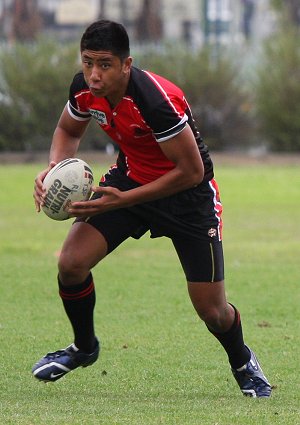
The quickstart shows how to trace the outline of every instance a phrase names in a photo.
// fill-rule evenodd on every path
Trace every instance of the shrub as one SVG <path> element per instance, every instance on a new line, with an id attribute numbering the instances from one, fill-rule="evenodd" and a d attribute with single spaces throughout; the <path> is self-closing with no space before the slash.
<path id="1" fill-rule="evenodd" d="M 168 48 L 162 53 L 150 52 L 138 53 L 137 58 L 138 65 L 151 70 L 168 78 L 183 89 L 193 111 L 194 118 L 199 129 L 204 138 L 208 140 L 210 148 L 221 150 L 247 146 L 252 144 L 254 136 L 253 107 L 252 101 L 240 78 L 238 67 L 229 57 L 221 54 L 217 57 L 213 56 L 212 48 L 203 49 L 197 53 L 179 49 L 177 45 L 176 49 Z"/>
<path id="2" fill-rule="evenodd" d="M 0 125 L 1 129 L 0 142 L 0 150 L 20 151 L 27 150 L 48 150 L 56 124 L 68 98 L 69 85 L 74 75 L 80 68 L 78 44 L 58 45 L 56 41 L 41 39 L 35 44 L 17 44 L 11 47 L 7 46 L 1 53 L 0 86 Z M 93 147 L 102 146 L 105 142 L 105 138 L 99 135 L 99 129 L 93 124 L 89 129 L 84 139 L 85 144 L 91 143 Z"/>
<path id="3" fill-rule="evenodd" d="M 300 145 L 300 59 L 299 32 L 295 29 L 286 30 L 274 35 L 265 43 L 264 50 L 260 65 L 257 73 L 258 77 L 256 90 L 257 94 L 257 110 L 258 116 L 261 122 L 261 128 L 270 145 L 271 149 L 282 151 L 300 151 Z"/>
<path id="4" fill-rule="evenodd" d="M 31 45 L 17 45 L 5 48 L 0 55 L 0 125 L 2 130 L 0 137 L 0 150 L 48 150 L 55 126 L 68 96 L 69 83 L 76 71 L 80 68 L 78 48 L 77 44 L 58 46 L 55 40 L 43 40 Z M 160 51 L 147 49 L 134 55 L 137 65 L 159 73 L 182 87 L 192 108 L 195 120 L 202 134 L 207 140 L 211 149 L 224 149 L 246 146 L 252 142 L 253 136 L 252 104 L 240 81 L 237 68 L 230 59 L 220 55 L 215 59 L 211 51 L 205 49 L 197 53 L 163 46 Z M 108 137 L 93 123 L 89 128 L 84 140 L 83 148 L 103 148 L 108 141 Z"/>
<path id="5" fill-rule="evenodd" d="M 70 80 L 78 66 L 77 55 L 74 47 L 66 46 L 58 46 L 55 41 L 41 40 L 38 43 L 28 45 L 18 44 L 11 47 L 6 47 L 1 53 L 1 77 L 0 92 L 2 96 L 0 100 L 0 118 L 1 134 L 0 145 L 2 149 L 18 150 L 39 149 L 47 149 L 56 123 L 68 96 L 68 86 L 65 82 Z"/>

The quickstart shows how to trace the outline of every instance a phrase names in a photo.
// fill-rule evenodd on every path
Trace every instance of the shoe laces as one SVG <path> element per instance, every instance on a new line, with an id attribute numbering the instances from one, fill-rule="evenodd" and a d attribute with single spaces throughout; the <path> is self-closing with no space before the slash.
<path id="1" fill-rule="evenodd" d="M 52 360 L 62 356 L 63 355 L 71 355 L 71 352 L 67 349 L 63 349 L 65 350 L 59 350 L 55 352 L 51 352 L 46 354 L 45 358 Z"/>
<path id="2" fill-rule="evenodd" d="M 256 388 L 263 390 L 264 388 L 269 387 L 269 386 L 268 382 L 266 382 L 261 378 L 257 376 L 253 376 L 255 377 L 250 377 L 250 378 L 253 382 L 254 383 Z"/>

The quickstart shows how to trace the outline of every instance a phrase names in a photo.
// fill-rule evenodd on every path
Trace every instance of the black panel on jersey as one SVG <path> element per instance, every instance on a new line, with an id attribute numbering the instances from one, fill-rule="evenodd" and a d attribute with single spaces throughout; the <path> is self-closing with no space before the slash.
<path id="1" fill-rule="evenodd" d="M 178 114 L 174 111 L 172 109 L 164 96 L 145 72 L 137 68 L 133 67 L 131 69 L 132 77 L 130 80 L 126 95 L 131 96 L 138 107 L 147 124 L 155 131 L 161 131 L 162 120 L 160 119 L 163 113 L 165 129 L 169 129 L 177 125 L 178 132 L 184 128 L 185 123 L 178 125 Z M 207 181 L 212 179 L 214 175 L 213 170 L 213 165 L 209 153 L 208 148 L 203 141 L 196 126 L 190 110 L 187 108 L 185 112 L 188 118 L 188 122 L 193 132 L 204 164 L 205 172 L 204 180 Z M 151 99 L 151 104 L 149 104 L 149 99 Z M 167 132 L 163 136 L 167 136 Z"/>
<path id="2" fill-rule="evenodd" d="M 204 165 L 205 175 L 203 181 L 207 181 L 211 180 L 214 176 L 213 168 L 213 164 L 209 154 L 209 151 L 207 146 L 204 142 L 196 126 L 194 119 L 190 110 L 188 109 L 186 113 L 188 117 L 188 123 L 191 128 L 196 140 L 201 156 Z"/>
<path id="3" fill-rule="evenodd" d="M 129 96 L 133 98 L 143 117 L 155 135 L 161 133 L 163 137 L 167 137 L 172 128 L 177 127 L 179 132 L 185 125 L 179 126 L 179 114 L 174 111 L 161 91 L 157 88 L 155 84 L 145 72 L 137 68 L 133 67 L 131 69 L 131 76 L 126 93 Z M 162 123 L 161 115 L 164 118 Z"/>

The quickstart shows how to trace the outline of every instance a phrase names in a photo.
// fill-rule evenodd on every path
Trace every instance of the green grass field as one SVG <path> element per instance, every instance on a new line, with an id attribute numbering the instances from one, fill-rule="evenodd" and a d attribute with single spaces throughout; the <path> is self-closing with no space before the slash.
<path id="1" fill-rule="evenodd" d="M 236 168 L 219 164 L 216 173 L 224 206 L 224 242 L 228 299 L 239 307 L 242 315 L 245 341 L 256 351 L 266 374 L 274 387 L 273 396 L 268 400 L 256 400 L 243 397 L 231 375 L 225 353 L 196 316 L 188 298 L 184 277 L 168 239 L 150 240 L 147 236 L 139 241 L 129 240 L 94 270 L 97 293 L 97 304 L 95 313 L 96 329 L 102 343 L 101 359 L 90 368 L 77 370 L 54 384 L 39 383 L 31 374 L 31 366 L 45 353 L 68 345 L 73 337 L 57 293 L 56 274 L 56 254 L 72 222 L 55 222 L 34 210 L 32 194 L 34 177 L 43 166 L 37 164 L 23 165 L 1 165 L 0 218 L 1 239 L 0 351 L 0 425 L 7 425 L 154 425 L 158 424 L 203 425 L 300 425 L 299 345 L 300 339 L 300 261 L 300 167 L 292 166 L 252 165 Z"/>

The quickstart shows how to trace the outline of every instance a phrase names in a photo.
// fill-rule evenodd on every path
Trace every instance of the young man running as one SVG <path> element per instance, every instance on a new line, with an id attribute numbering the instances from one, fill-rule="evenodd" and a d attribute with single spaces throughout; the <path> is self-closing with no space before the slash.
<path id="1" fill-rule="evenodd" d="M 189 295 L 196 311 L 209 330 L 219 341 L 227 353 L 232 372 L 243 394 L 254 397 L 270 397 L 272 388 L 264 375 L 252 350 L 244 344 L 240 316 L 238 310 L 226 301 L 224 285 L 224 270 L 222 244 L 222 210 L 217 183 L 214 179 L 213 165 L 208 150 L 195 126 L 190 108 L 181 89 L 162 77 L 132 66 L 127 32 L 121 24 L 102 20 L 94 23 L 87 28 L 81 39 L 82 71 L 75 76 L 71 85 L 69 99 L 55 130 L 51 147 L 49 166 L 38 175 L 35 181 L 34 197 L 37 210 L 43 205 L 45 193 L 43 183 L 45 176 L 56 163 L 64 159 L 75 156 L 82 136 L 90 120 L 95 119 L 103 130 L 119 145 L 120 151 L 117 162 L 102 179 L 91 200 L 71 204 L 69 211 L 76 219 L 64 243 L 58 264 L 59 272 L 58 277 L 59 293 L 74 332 L 74 342 L 65 349 L 46 354 L 33 368 L 33 375 L 41 381 L 54 381 L 80 366 L 85 367 L 95 362 L 99 354 L 99 342 L 94 331 L 93 313 L 95 304 L 95 289 L 91 269 L 129 237 L 139 238 L 149 230 L 152 238 L 164 236 L 171 239 L 186 276 Z"/>

